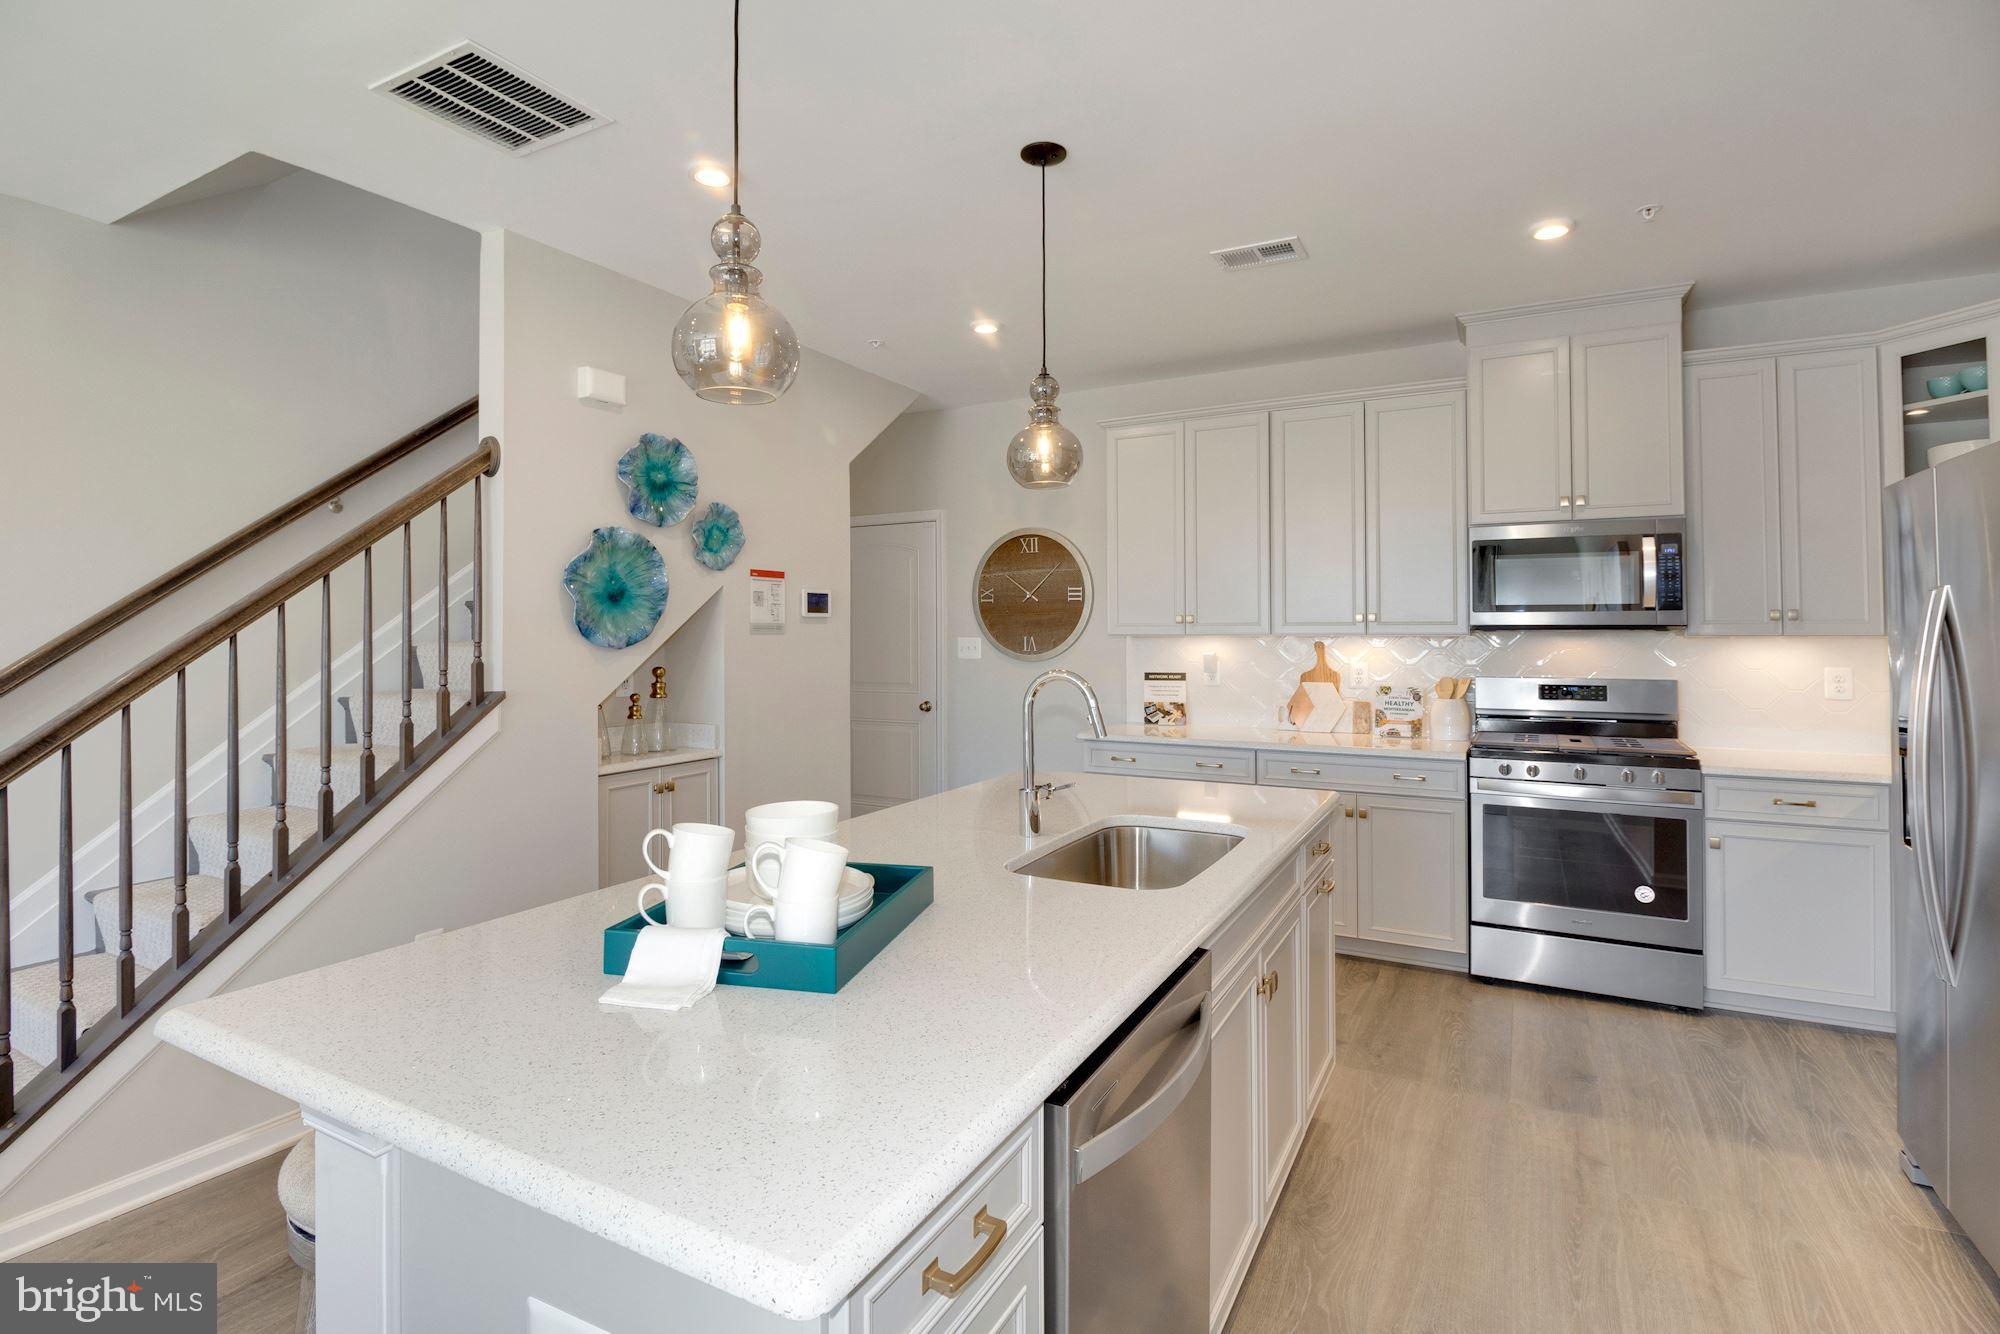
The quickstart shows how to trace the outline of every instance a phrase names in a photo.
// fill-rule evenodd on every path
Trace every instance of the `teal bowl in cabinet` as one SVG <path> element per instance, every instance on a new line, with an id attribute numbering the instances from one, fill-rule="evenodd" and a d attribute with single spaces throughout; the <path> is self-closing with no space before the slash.
<path id="1" fill-rule="evenodd" d="M 1940 398 L 1957 394 L 1964 390 L 1959 374 L 1930 378 L 1926 382 L 1928 392 L 1931 398 Z"/>
<path id="2" fill-rule="evenodd" d="M 1967 367 L 1958 374 L 1963 390 L 1970 392 L 1982 391 L 1988 389 L 1988 366 L 1982 363 L 1975 366 Z"/>

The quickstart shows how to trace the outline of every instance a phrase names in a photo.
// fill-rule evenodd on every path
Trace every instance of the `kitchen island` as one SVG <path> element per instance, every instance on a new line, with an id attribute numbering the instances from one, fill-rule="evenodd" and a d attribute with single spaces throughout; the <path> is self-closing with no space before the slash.
<path id="1" fill-rule="evenodd" d="M 1020 835 L 1016 782 L 999 778 L 849 821 L 838 835 L 855 860 L 933 865 L 936 902 L 836 996 L 724 987 L 692 1010 L 672 1015 L 602 1006 L 601 929 L 631 912 L 633 886 L 616 887 L 177 1009 L 159 1023 L 163 1039 L 298 1102 L 321 1133 L 318 1173 L 321 1329 L 526 1330 L 529 1297 L 603 1327 L 723 1330 L 949 1328 L 940 1318 L 892 1325 L 844 1307 L 992 1156 L 1037 1125 L 1041 1102 L 1198 946 L 1244 955 L 1271 904 L 1291 905 L 1336 806 L 1333 792 L 1065 774 L 1075 785 L 1043 803 L 1044 834 Z M 1240 844 L 1182 886 L 1145 892 L 1023 877 L 1007 865 L 1117 817 L 1242 835 Z M 1331 1052 L 1330 927 L 1320 1042 Z M 1303 1125 L 1271 1151 L 1288 1167 Z M 1303 1115 L 1307 1081 L 1301 1077 L 1292 1112 Z"/>

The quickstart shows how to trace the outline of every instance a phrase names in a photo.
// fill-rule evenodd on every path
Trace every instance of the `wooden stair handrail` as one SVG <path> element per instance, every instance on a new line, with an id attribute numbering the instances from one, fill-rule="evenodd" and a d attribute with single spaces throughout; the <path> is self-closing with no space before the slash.
<path id="1" fill-rule="evenodd" d="M 8 787 L 22 774 L 236 633 L 428 509 L 477 476 L 496 476 L 500 465 L 500 443 L 491 436 L 483 438 L 478 449 L 393 505 L 268 582 L 95 693 L 0 755 L 0 788 Z"/>
<path id="2" fill-rule="evenodd" d="M 218 566 L 321 507 L 425 445 L 477 417 L 478 400 L 475 396 L 317 485 L 194 556 L 0 670 L 0 697 L 9 693 L 134 616 L 154 606 Z"/>

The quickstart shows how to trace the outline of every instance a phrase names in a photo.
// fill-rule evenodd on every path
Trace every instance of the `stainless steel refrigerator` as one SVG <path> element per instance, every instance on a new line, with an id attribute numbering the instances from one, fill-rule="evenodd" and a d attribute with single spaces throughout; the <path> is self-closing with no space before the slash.
<path id="1" fill-rule="evenodd" d="M 1886 592 L 1900 753 L 1893 871 L 1899 1115 L 1905 1169 L 1918 1184 L 1929 1184 L 1985 1257 L 2000 1263 L 2000 444 L 1966 454 L 1890 486 L 1885 492 Z"/>

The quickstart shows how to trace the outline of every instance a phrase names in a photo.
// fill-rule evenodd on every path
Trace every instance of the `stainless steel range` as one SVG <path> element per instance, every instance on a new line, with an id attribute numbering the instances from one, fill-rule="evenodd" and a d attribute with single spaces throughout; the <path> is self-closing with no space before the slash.
<path id="1" fill-rule="evenodd" d="M 1678 737 L 1676 682 L 1665 680 L 1483 678 L 1477 684 L 1477 718 L 1469 758 L 1471 839 L 1470 972 L 1483 976 L 1694 1008 L 1703 1004 L 1702 781 L 1698 758 Z"/>

